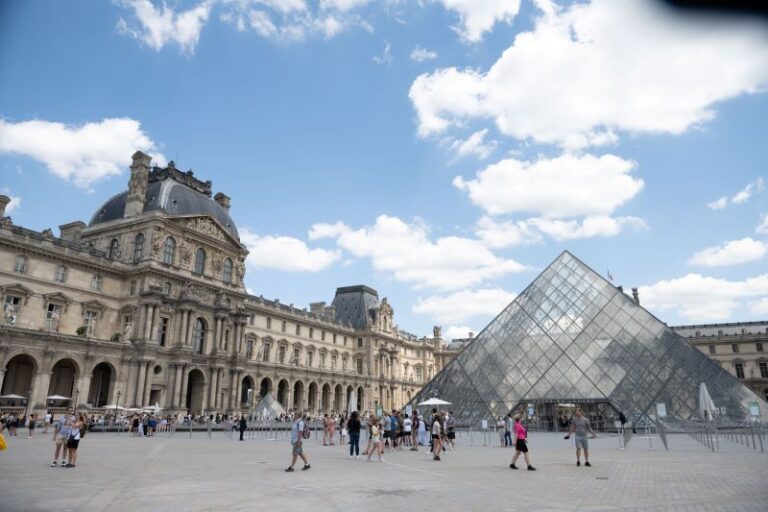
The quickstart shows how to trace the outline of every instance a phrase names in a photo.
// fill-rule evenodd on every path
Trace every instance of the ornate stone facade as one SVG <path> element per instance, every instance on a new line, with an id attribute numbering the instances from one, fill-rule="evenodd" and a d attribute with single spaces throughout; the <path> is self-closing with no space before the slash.
<path id="1" fill-rule="evenodd" d="M 332 306 L 313 304 L 310 311 L 247 294 L 243 282 L 247 252 L 228 213 L 230 198 L 220 193 L 211 199 L 211 184 L 172 167 L 149 169 L 149 156 L 135 153 L 128 191 L 108 200 L 87 226 L 80 221 L 63 225 L 58 239 L 49 229 L 39 233 L 16 225 L 0 211 L 0 295 L 4 314 L 0 322 L 0 385 L 3 395 L 14 394 L 28 397 L 30 409 L 41 411 L 50 403 L 47 397 L 58 393 L 95 409 L 107 405 L 137 406 L 160 405 L 164 410 L 203 413 L 245 411 L 269 391 L 286 409 L 297 408 L 315 413 L 346 410 L 353 391 L 361 411 L 402 406 L 456 353 L 438 336 L 418 339 L 395 326 L 393 307 L 368 287 L 342 287 L 336 292 L 351 298 L 357 289 L 365 288 L 365 321 L 355 327 Z M 0 196 L 0 206 L 7 204 L 7 198 Z"/>

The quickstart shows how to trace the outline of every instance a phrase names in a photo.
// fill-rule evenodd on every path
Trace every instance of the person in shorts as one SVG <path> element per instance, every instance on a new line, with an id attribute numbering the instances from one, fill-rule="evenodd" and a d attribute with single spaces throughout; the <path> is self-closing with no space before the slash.
<path id="1" fill-rule="evenodd" d="M 446 436 L 447 444 L 450 450 L 453 450 L 455 443 L 455 427 L 456 423 L 451 410 L 446 417 L 445 423 L 446 431 Z"/>
<path id="2" fill-rule="evenodd" d="M 589 461 L 589 446 L 587 433 L 589 432 L 591 438 L 595 438 L 596 436 L 591 427 L 590 420 L 583 416 L 583 412 L 581 408 L 577 408 L 575 411 L 575 415 L 571 422 L 570 432 L 564 439 L 569 439 L 572 434 L 575 434 L 575 441 L 577 462 L 576 465 L 581 466 L 580 456 L 582 448 L 584 450 L 585 462 L 585 467 L 590 467 L 591 465 Z"/>
<path id="3" fill-rule="evenodd" d="M 71 468 L 75 468 L 77 460 L 77 452 L 81 436 L 81 430 L 84 431 L 86 427 L 86 419 L 85 417 L 81 412 L 71 424 L 71 429 L 66 446 L 69 452 L 69 462 L 63 467 Z"/>
<path id="4" fill-rule="evenodd" d="M 515 439 L 515 450 L 516 450 L 511 463 L 509 467 L 512 469 L 517 470 L 516 462 L 522 452 L 523 455 L 529 471 L 534 471 L 537 469 L 531 465 L 528 447 L 527 446 L 527 432 L 521 421 L 521 415 L 517 414 L 514 419 L 515 421 L 514 427 Z"/>
<path id="5" fill-rule="evenodd" d="M 66 446 L 71 430 L 73 410 L 69 409 L 66 413 L 61 415 L 54 425 L 54 429 L 53 440 L 55 444 L 54 460 L 49 467 L 66 467 L 65 459 L 67 459 L 68 451 Z M 56 463 L 60 453 L 61 453 L 61 460 L 60 464 Z"/>
<path id="6" fill-rule="evenodd" d="M 292 447 L 292 458 L 290 466 L 284 471 L 289 472 L 294 472 L 294 466 L 298 457 L 302 459 L 304 463 L 302 470 L 309 470 L 311 467 L 306 456 L 303 452 L 303 438 L 304 422 L 299 411 L 293 413 L 293 421 L 290 440 Z"/>

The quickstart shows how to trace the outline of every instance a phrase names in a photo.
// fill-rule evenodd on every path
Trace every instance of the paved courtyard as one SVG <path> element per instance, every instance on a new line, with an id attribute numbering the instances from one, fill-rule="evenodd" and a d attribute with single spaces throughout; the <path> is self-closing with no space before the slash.
<path id="1" fill-rule="evenodd" d="M 191 439 L 183 432 L 173 437 L 133 438 L 128 435 L 91 433 L 82 440 L 77 469 L 49 469 L 53 445 L 48 436 L 30 440 L 21 436 L 9 439 L 9 450 L 0 453 L 0 509 L 4 511 L 129 511 L 310 510 L 314 512 L 372 507 L 376 510 L 503 511 L 628 510 L 721 511 L 764 511 L 768 509 L 768 456 L 729 441 L 721 441 L 722 452 L 713 454 L 685 435 L 671 435 L 669 453 L 660 448 L 649 452 L 647 441 L 636 437 L 625 452 L 617 450 L 618 440 L 612 435 L 593 440 L 593 468 L 575 467 L 573 449 L 559 434 L 531 433 L 530 446 L 536 472 L 509 470 L 508 465 L 513 450 L 498 448 L 498 437 L 489 437 L 494 446 L 482 446 L 482 436 L 459 438 L 461 446 L 435 463 L 423 451 L 387 453 L 383 463 L 368 463 L 362 458 L 350 461 L 343 446 L 324 447 L 313 438 L 306 447 L 313 469 L 285 474 L 289 455 L 288 440 L 259 438 L 242 442 L 232 441 L 226 433 L 195 433 Z"/>

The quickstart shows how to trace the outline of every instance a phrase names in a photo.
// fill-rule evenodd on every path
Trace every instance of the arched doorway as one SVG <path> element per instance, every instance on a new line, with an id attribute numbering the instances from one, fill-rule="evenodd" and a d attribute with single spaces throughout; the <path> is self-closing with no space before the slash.
<path id="1" fill-rule="evenodd" d="M 357 392 L 357 410 L 362 413 L 364 412 L 363 408 L 364 400 L 364 390 L 362 386 L 359 386 Z"/>
<path id="2" fill-rule="evenodd" d="M 287 381 L 283 379 L 279 382 L 278 386 L 277 399 L 282 406 L 287 409 L 289 405 L 287 402 L 288 395 L 289 385 Z"/>
<path id="3" fill-rule="evenodd" d="M 74 387 L 78 372 L 75 363 L 70 359 L 62 359 L 55 364 L 52 369 L 51 378 L 47 396 L 56 395 L 69 397 L 73 397 Z"/>
<path id="4" fill-rule="evenodd" d="M 317 411 L 317 395 L 318 389 L 316 383 L 313 382 L 308 385 L 308 409 L 311 411 Z"/>
<path id="5" fill-rule="evenodd" d="M 259 392 L 260 396 L 260 399 L 263 399 L 267 394 L 271 393 L 272 389 L 273 389 L 271 380 L 268 378 L 263 378 L 260 384 L 260 388 Z"/>
<path id="6" fill-rule="evenodd" d="M 298 410 L 302 410 L 303 400 L 304 399 L 303 392 L 303 384 L 301 381 L 297 381 L 294 385 L 293 394 L 293 409 Z"/>
<path id="7" fill-rule="evenodd" d="M 194 369 L 189 372 L 188 377 L 186 404 L 187 409 L 194 415 L 203 413 L 203 398 L 205 386 L 205 377 L 202 371 Z"/>
<path id="8" fill-rule="evenodd" d="M 95 366 L 92 373 L 88 396 L 88 402 L 94 407 L 100 407 L 109 403 L 109 394 L 112 377 L 112 368 L 108 363 L 102 362 Z"/>
<path id="9" fill-rule="evenodd" d="M 335 388 L 334 397 L 334 412 L 340 412 L 343 408 L 343 389 L 341 385 L 337 384 Z"/>
<path id="10" fill-rule="evenodd" d="M 240 403 L 243 404 L 250 405 L 249 398 L 249 389 L 252 396 L 254 389 L 254 383 L 252 377 L 247 376 L 242 380 L 240 398 Z"/>
<path id="11" fill-rule="evenodd" d="M 35 362 L 29 355 L 21 354 L 14 357 L 7 363 L 5 375 L 2 387 L 2 395 L 14 394 L 27 397 L 33 391 L 31 389 L 36 366 Z"/>
<path id="12" fill-rule="evenodd" d="M 331 394 L 331 390 L 330 385 L 326 383 L 322 388 L 322 397 L 321 404 L 323 413 L 328 413 L 330 409 Z"/>

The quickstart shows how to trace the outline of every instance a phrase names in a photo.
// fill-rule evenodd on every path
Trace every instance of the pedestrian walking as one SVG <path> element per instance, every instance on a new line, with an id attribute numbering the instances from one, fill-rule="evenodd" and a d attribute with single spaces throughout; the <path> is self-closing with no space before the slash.
<path id="1" fill-rule="evenodd" d="M 383 463 L 383 444 L 379 427 L 378 420 L 375 415 L 371 415 L 370 421 L 371 435 L 371 440 L 372 446 L 368 453 L 367 461 L 370 462 L 371 458 L 375 452 L 378 456 L 378 461 Z"/>
<path id="2" fill-rule="evenodd" d="M 36 415 L 34 414 L 30 414 L 28 421 L 28 438 L 31 439 L 34 437 L 34 431 L 36 427 Z"/>
<path id="3" fill-rule="evenodd" d="M 448 446 L 450 450 L 453 450 L 455 443 L 455 427 L 456 423 L 451 410 L 448 414 L 445 419 L 446 441 Z"/>
<path id="4" fill-rule="evenodd" d="M 437 461 L 441 460 L 440 456 L 441 452 L 440 452 L 442 445 L 441 436 L 443 428 L 440 415 L 435 414 L 433 417 L 432 430 L 431 429 L 433 448 L 432 450 L 433 454 L 433 460 Z"/>
<path id="5" fill-rule="evenodd" d="M 243 435 L 247 428 L 247 421 L 245 415 L 241 415 L 239 421 L 239 439 L 240 441 L 244 441 Z"/>
<path id="6" fill-rule="evenodd" d="M 43 426 L 43 430 L 42 432 L 44 435 L 48 433 L 48 429 L 50 424 L 52 424 L 52 415 L 49 410 L 44 418 Z"/>
<path id="7" fill-rule="evenodd" d="M 505 448 L 505 423 L 504 419 L 499 415 L 496 421 L 496 426 L 500 441 L 500 446 Z"/>
<path id="8" fill-rule="evenodd" d="M 65 460 L 68 460 L 68 450 L 66 446 L 71 430 L 73 410 L 69 409 L 65 414 L 61 415 L 59 419 L 54 425 L 54 430 L 53 439 L 55 446 L 54 459 L 50 466 L 51 467 L 58 467 L 56 466 L 66 467 Z M 60 464 L 56 464 L 59 457 L 61 453 L 61 460 Z"/>
<path id="9" fill-rule="evenodd" d="M 294 466 L 298 457 L 300 457 L 304 463 L 302 470 L 309 470 L 311 467 L 306 456 L 303 451 L 303 442 L 305 434 L 306 424 L 299 412 L 294 412 L 293 417 L 293 421 L 290 440 L 292 447 L 292 458 L 290 466 L 284 471 L 289 472 L 294 472 Z"/>
<path id="10" fill-rule="evenodd" d="M 507 415 L 504 421 L 504 427 L 505 431 L 504 438 L 504 443 L 505 447 L 509 447 L 513 446 L 512 437 L 513 421 L 511 412 L 507 414 Z"/>
<path id="11" fill-rule="evenodd" d="M 514 419 L 515 447 L 516 450 L 509 468 L 516 470 L 518 469 L 516 463 L 521 453 L 524 455 L 524 459 L 527 465 L 527 469 L 530 471 L 534 471 L 537 469 L 531 465 L 528 447 L 527 446 L 527 432 L 521 421 L 521 415 L 517 414 Z"/>
<path id="12" fill-rule="evenodd" d="M 571 422 L 569 434 L 564 437 L 568 440 L 573 433 L 575 435 L 575 439 L 577 466 L 581 466 L 580 456 L 582 448 L 584 450 L 585 466 L 591 467 L 589 460 L 589 445 L 587 432 L 595 439 L 596 435 L 592 429 L 589 419 L 583 416 L 583 412 L 581 408 L 575 409 L 575 415 Z"/>
<path id="13" fill-rule="evenodd" d="M 347 421 L 346 426 L 349 436 L 350 444 L 349 454 L 350 458 L 354 457 L 359 459 L 359 444 L 361 425 L 358 412 L 354 411 L 351 415 L 350 419 Z"/>

